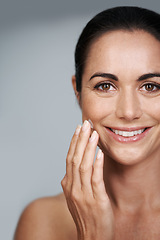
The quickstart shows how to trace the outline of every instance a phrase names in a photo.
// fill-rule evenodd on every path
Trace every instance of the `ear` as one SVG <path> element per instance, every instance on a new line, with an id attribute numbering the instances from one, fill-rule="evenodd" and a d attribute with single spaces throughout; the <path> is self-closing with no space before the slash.
<path id="1" fill-rule="evenodd" d="M 72 77 L 72 84 L 75 94 L 75 95 L 80 106 L 81 106 L 80 103 L 80 91 L 79 93 L 76 89 L 76 78 L 74 74 Z"/>

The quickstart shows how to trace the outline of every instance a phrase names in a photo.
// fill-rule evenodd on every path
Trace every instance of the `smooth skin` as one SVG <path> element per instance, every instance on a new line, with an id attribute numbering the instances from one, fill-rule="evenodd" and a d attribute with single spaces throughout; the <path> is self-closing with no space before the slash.
<path id="1" fill-rule="evenodd" d="M 26 208 L 21 217 L 15 235 L 15 240 L 52 240 L 129 240 L 159 240 L 160 236 L 160 141 L 160 78 L 160 42 L 151 35 L 143 31 L 135 31 L 131 32 L 119 30 L 104 34 L 93 42 L 88 55 L 82 79 L 82 93 L 76 93 L 76 78 L 72 77 L 72 84 L 82 111 L 83 127 L 78 126 L 72 138 L 66 161 L 66 174 L 62 181 L 62 185 L 64 193 L 55 197 L 45 198 L 34 201 Z M 110 134 L 108 128 L 117 129 L 120 128 L 127 129 L 150 128 L 143 138 L 129 142 L 120 142 Z M 94 158 L 97 145 L 103 150 L 98 153 L 94 164 Z M 91 129 L 88 119 L 93 122 L 94 130 Z M 108 72 L 113 75 L 103 75 Z"/>

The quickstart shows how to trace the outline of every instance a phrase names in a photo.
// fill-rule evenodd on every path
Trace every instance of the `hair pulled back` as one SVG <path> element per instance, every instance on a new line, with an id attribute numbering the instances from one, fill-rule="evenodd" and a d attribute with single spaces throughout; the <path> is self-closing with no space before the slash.
<path id="1" fill-rule="evenodd" d="M 84 70 L 85 63 L 89 49 L 94 40 L 95 40 L 103 34 L 109 32 L 117 30 L 123 30 L 130 31 L 139 30 L 143 30 L 151 34 L 160 41 L 160 15 L 153 11 L 147 9 L 136 7 L 130 7 L 124 6 L 126 7 L 117 7 L 105 10 L 106 11 L 101 12 L 89 21 L 83 30 L 78 40 L 75 51 L 75 65 L 76 87 L 78 92 L 81 92 L 82 79 L 82 75 Z"/>

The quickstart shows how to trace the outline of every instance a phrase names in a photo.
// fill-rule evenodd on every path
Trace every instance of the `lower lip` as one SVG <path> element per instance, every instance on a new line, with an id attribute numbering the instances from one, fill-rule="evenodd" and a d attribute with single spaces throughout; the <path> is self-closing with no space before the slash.
<path id="1" fill-rule="evenodd" d="M 117 141 L 123 143 L 127 143 L 136 142 L 142 139 L 148 134 L 151 129 L 152 128 L 147 128 L 143 133 L 135 135 L 136 136 L 128 137 L 121 136 L 117 134 L 116 134 L 113 132 L 108 128 L 106 128 L 107 132 Z"/>

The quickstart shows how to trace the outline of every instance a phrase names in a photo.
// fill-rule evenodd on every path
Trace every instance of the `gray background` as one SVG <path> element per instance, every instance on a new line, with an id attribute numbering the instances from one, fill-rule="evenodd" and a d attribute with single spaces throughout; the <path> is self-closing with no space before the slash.
<path id="1" fill-rule="evenodd" d="M 71 77 L 74 72 L 74 58 L 73 60 L 74 49 L 77 39 L 83 27 L 90 18 L 100 11 L 110 7 L 122 5 L 132 5 L 146 7 L 160 12 L 160 2 L 156 1 L 123 1 L 119 0 L 115 1 L 103 1 L 49 0 L 29 0 L 23 1 L 5 0 L 0 2 L 0 167 L 0 239 L 5 240 L 12 239 L 17 222 L 21 212 L 28 203 L 39 197 L 55 195 L 61 191 L 60 182 L 65 172 L 65 158 L 71 137 L 77 124 L 81 123 L 81 113 L 75 98 L 71 85 Z"/>

